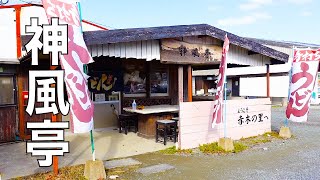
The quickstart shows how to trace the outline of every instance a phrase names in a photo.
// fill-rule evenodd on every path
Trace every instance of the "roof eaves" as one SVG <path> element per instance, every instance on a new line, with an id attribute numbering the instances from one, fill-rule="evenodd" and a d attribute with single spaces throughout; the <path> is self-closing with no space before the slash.
<path id="1" fill-rule="evenodd" d="M 241 37 L 236 35 L 222 30 L 212 26 L 208 25 L 209 26 L 208 28 L 207 35 L 222 40 L 224 40 L 225 33 L 228 36 L 230 43 L 235 45 L 252 51 L 258 53 L 262 54 L 267 56 L 281 61 L 288 62 L 289 55 L 286 54 L 275 50 L 273 49 L 251 40 L 252 39 Z"/>

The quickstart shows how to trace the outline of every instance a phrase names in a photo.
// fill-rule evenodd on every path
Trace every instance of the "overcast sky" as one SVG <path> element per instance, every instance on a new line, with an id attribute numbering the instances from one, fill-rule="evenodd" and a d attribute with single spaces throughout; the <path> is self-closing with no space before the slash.
<path id="1" fill-rule="evenodd" d="M 83 18 L 113 28 L 151 27 L 154 26 L 179 25 L 206 23 L 238 35 L 243 36 L 252 37 L 275 40 L 282 40 L 303 42 L 320 44 L 320 12 L 319 13 L 320 4 L 320 0 L 81 0 Z M 19 2 L 19 0 L 11 1 L 14 2 Z"/>

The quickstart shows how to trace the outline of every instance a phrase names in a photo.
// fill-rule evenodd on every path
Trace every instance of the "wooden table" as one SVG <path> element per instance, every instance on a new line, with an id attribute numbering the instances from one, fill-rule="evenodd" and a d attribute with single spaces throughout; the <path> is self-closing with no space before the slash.
<path id="1" fill-rule="evenodd" d="M 142 137 L 149 138 L 155 138 L 156 130 L 156 121 L 159 120 L 169 119 L 173 118 L 173 113 L 178 113 L 179 111 L 179 106 L 177 105 L 156 105 L 154 106 L 144 106 L 146 107 L 142 110 L 138 110 L 140 109 L 133 110 L 130 106 L 130 108 L 123 108 L 124 111 L 138 114 L 138 135 Z"/>

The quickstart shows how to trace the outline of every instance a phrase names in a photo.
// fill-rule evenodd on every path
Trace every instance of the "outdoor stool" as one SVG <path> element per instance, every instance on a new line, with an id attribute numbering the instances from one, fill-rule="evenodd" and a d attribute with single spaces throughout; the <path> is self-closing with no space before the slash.
<path id="1" fill-rule="evenodd" d="M 119 112 L 118 112 L 113 104 L 111 104 L 112 109 L 113 107 L 113 112 L 116 116 L 118 120 L 118 125 L 119 133 L 122 133 L 122 129 L 124 129 L 126 136 L 129 130 L 130 132 L 131 128 L 135 128 L 134 129 L 135 134 L 138 130 L 138 116 L 135 114 L 128 114 L 130 113 L 123 114 L 119 114 Z"/>
<path id="2" fill-rule="evenodd" d="M 175 131 L 176 131 L 176 137 L 178 137 L 178 134 L 179 130 L 178 125 L 179 117 L 174 117 L 170 119 L 176 121 L 177 125 L 177 127 Z M 171 126 L 171 131 L 173 132 L 175 127 L 173 126 Z"/>
<path id="3" fill-rule="evenodd" d="M 157 120 L 156 123 L 156 142 L 158 142 L 159 137 L 160 133 L 163 133 L 163 140 L 165 146 L 168 137 L 173 138 L 174 142 L 175 143 L 176 143 L 177 137 L 177 122 L 173 120 Z M 171 129 L 171 127 L 172 126 L 175 128 Z"/>
<path id="4" fill-rule="evenodd" d="M 129 131 L 133 128 L 135 133 L 137 133 L 138 129 L 138 119 L 136 114 L 120 114 L 118 119 L 118 123 L 119 133 L 122 133 L 122 129 L 124 129 L 126 136 L 128 132 Z"/>

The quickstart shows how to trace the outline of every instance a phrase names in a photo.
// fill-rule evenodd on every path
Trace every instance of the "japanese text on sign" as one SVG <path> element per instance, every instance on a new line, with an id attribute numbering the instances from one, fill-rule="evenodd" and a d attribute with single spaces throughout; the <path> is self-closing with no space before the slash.
<path id="1" fill-rule="evenodd" d="M 35 110 L 35 114 L 45 114 L 47 113 L 58 114 L 60 109 L 61 115 L 67 115 L 70 108 L 69 102 L 65 101 L 64 94 L 64 71 L 60 70 L 41 70 L 37 71 L 29 71 L 29 87 L 28 102 L 26 111 L 31 117 Z M 64 129 L 69 128 L 69 122 L 52 122 L 48 119 L 44 119 L 44 122 L 27 122 L 27 129 L 31 129 L 31 142 L 27 142 L 27 153 L 31 153 L 34 156 L 45 156 L 45 159 L 38 159 L 38 163 L 40 167 L 47 167 L 52 165 L 53 161 L 53 156 L 62 156 L 69 151 L 69 143 L 64 141 Z M 51 18 L 51 24 L 40 26 L 37 18 L 31 18 L 31 24 L 26 26 L 26 33 L 33 33 L 33 37 L 26 46 L 27 51 L 32 51 L 32 65 L 38 65 L 38 50 L 42 50 L 43 54 L 51 54 L 51 65 L 58 65 L 59 53 L 65 54 L 68 50 L 67 25 L 61 25 L 58 18 Z M 42 35 L 43 42 L 39 41 Z"/>

